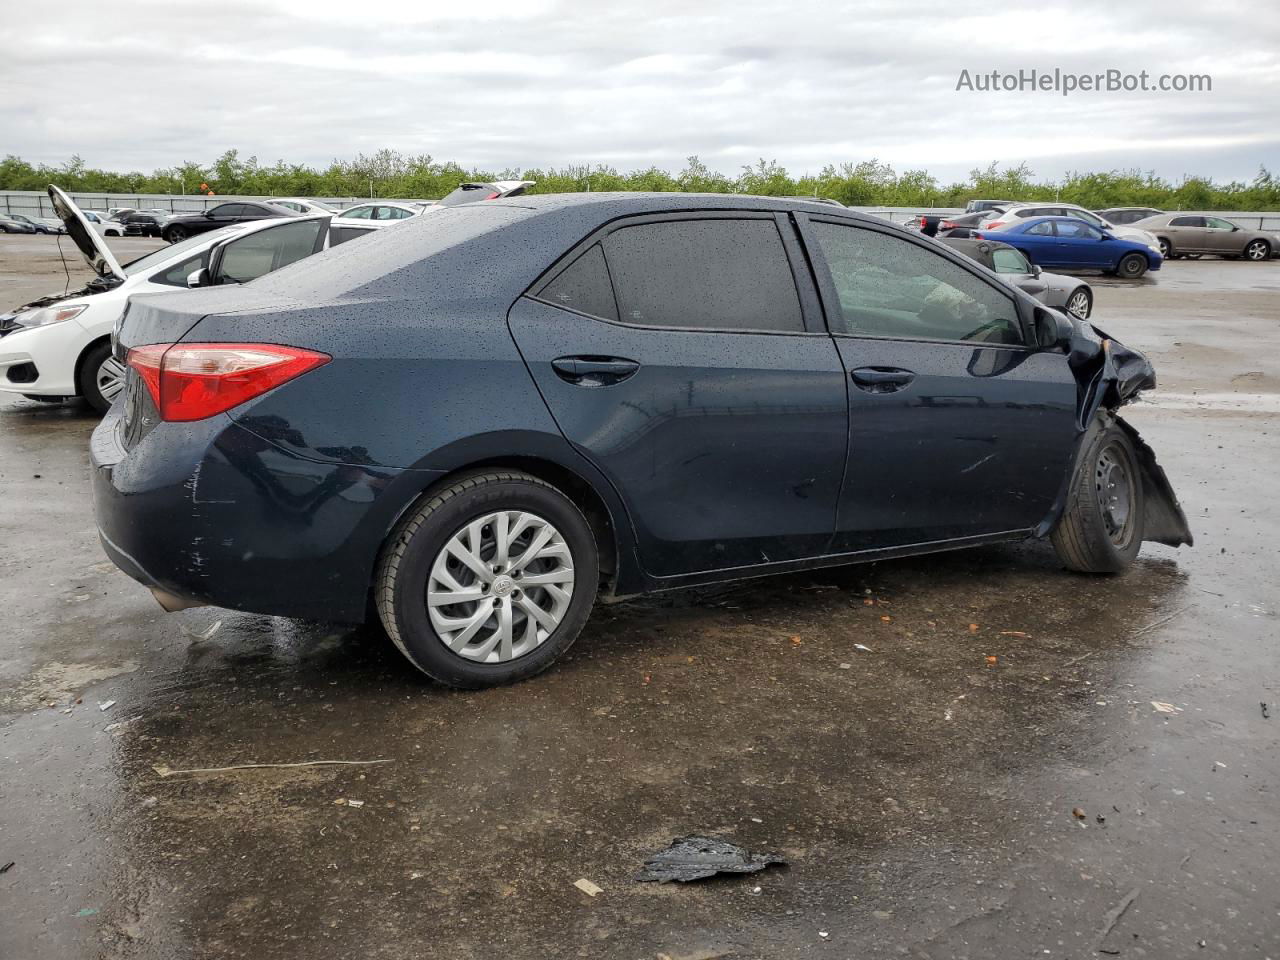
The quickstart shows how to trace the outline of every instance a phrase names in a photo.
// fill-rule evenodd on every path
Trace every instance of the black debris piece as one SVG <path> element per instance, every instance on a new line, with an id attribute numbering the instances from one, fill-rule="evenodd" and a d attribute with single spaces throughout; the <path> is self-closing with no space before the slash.
<path id="1" fill-rule="evenodd" d="M 707 878 L 720 873 L 747 873 L 759 871 L 771 864 L 785 864 L 786 860 L 775 854 L 752 854 L 742 847 L 726 841 L 700 836 L 690 836 L 673 840 L 671 845 L 646 859 L 643 870 L 634 877 L 636 881 L 665 883 L 673 880 L 687 882 Z"/>
<path id="2" fill-rule="evenodd" d="M 1 866 L 0 867 L 0 874 L 6 873 L 9 870 L 15 865 L 15 861 L 10 861 Z"/>
<path id="3" fill-rule="evenodd" d="M 1260 702 L 1261 714 L 1264 719 L 1270 719 L 1269 707 L 1267 702 Z"/>

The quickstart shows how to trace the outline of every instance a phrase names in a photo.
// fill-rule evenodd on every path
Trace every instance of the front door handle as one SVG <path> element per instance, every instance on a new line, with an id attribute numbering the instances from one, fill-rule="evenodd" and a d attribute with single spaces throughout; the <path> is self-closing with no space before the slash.
<path id="1" fill-rule="evenodd" d="M 871 393 L 890 393 L 904 388 L 914 380 L 915 373 L 906 369 L 883 367 L 863 367 L 851 371 L 851 377 L 860 388 Z"/>
<path id="2" fill-rule="evenodd" d="M 592 356 L 573 356 L 559 358 L 552 361 L 553 368 L 561 379 L 571 383 L 589 386 L 602 386 L 621 382 L 636 373 L 640 366 L 639 362 L 623 358 Z"/>

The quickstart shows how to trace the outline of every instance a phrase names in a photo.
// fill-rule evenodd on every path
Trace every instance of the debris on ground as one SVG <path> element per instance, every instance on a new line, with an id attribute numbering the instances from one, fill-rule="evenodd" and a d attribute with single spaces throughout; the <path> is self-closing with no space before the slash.
<path id="1" fill-rule="evenodd" d="M 775 854 L 753 854 L 742 847 L 726 841 L 700 836 L 673 839 L 671 845 L 646 859 L 642 871 L 633 878 L 637 881 L 666 883 L 673 880 L 686 882 L 707 878 L 720 873 L 745 873 L 763 870 L 770 864 L 785 864 L 786 860 Z"/>
<path id="2" fill-rule="evenodd" d="M 3 874 L 9 871 L 15 865 L 16 861 L 10 861 L 0 866 L 0 874 Z"/>
<path id="3" fill-rule="evenodd" d="M 222 626 L 222 620 L 218 620 L 202 631 L 196 631 L 189 628 L 184 625 L 180 624 L 180 631 L 194 640 L 205 641 L 209 640 Z"/>
<path id="4" fill-rule="evenodd" d="M 574 886 L 590 897 L 595 897 L 604 891 L 603 889 L 591 881 L 585 878 L 580 878 L 574 882 Z"/>
<path id="5" fill-rule="evenodd" d="M 853 664 L 849 663 L 839 663 L 839 669 L 844 670 L 848 670 L 852 669 Z"/>
<path id="6" fill-rule="evenodd" d="M 1264 719 L 1270 719 L 1269 707 L 1266 702 L 1260 702 L 1261 714 Z"/>
<path id="7" fill-rule="evenodd" d="M 368 765 L 394 762 L 390 759 L 378 759 L 376 760 L 322 760 L 288 763 L 251 763 L 222 767 L 179 769 L 173 769 L 163 765 L 153 766 L 153 770 L 163 778 L 184 774 L 218 773 L 250 769 L 279 769 L 334 765 Z"/>
<path id="8" fill-rule="evenodd" d="M 365 805 L 365 800 L 351 799 L 347 799 L 346 804 L 349 808 L 361 808 Z"/>
<path id="9" fill-rule="evenodd" d="M 106 711 L 112 708 L 116 704 L 117 700 L 107 700 L 109 701 L 101 702 L 98 704 L 100 711 Z"/>
<path id="10" fill-rule="evenodd" d="M 1087 815 L 1086 811 L 1082 808 L 1077 806 L 1072 809 L 1072 815 L 1077 819 L 1082 820 L 1086 819 Z"/>
<path id="11" fill-rule="evenodd" d="M 1095 949 L 1099 952 L 1111 952 L 1102 950 L 1102 945 L 1106 938 L 1139 895 L 1140 889 L 1136 887 L 1127 893 L 1117 905 L 1105 915 L 1103 926 L 1099 933 Z"/>
<path id="12" fill-rule="evenodd" d="M 1183 711 L 1171 703 L 1158 701 L 1150 701 L 1151 705 L 1157 712 L 1169 714 L 1175 714 Z"/>
<path id="13" fill-rule="evenodd" d="M 1000 631 L 1000 636 L 1008 636 L 1022 638 L 1029 638 L 1030 635 L 1026 632 L 1013 630 Z"/>
<path id="14" fill-rule="evenodd" d="M 870 648 L 863 644 L 859 643 L 854 644 L 855 649 L 865 652 L 873 652 Z"/>
<path id="15" fill-rule="evenodd" d="M 75 915 L 76 917 L 81 918 L 88 917 L 96 915 L 100 912 L 99 908 L 89 907 L 84 907 L 77 911 Z"/>

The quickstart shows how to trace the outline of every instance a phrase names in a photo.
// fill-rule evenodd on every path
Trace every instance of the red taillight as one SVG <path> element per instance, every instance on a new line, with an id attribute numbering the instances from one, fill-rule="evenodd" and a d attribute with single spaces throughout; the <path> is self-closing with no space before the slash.
<path id="1" fill-rule="evenodd" d="M 988 223 L 984 229 L 996 229 L 1005 225 L 1003 222 L 999 220 Z"/>
<path id="2" fill-rule="evenodd" d="M 986 239 L 981 232 L 975 232 L 970 236 L 974 239 Z"/>
<path id="3" fill-rule="evenodd" d="M 493 192 L 483 199 L 490 200 L 500 198 L 501 194 L 498 192 Z"/>
<path id="4" fill-rule="evenodd" d="M 943 219 L 939 224 L 939 230 L 948 229 L 954 229 L 958 226 L 953 221 Z"/>
<path id="5" fill-rule="evenodd" d="M 161 419 L 173 422 L 197 421 L 226 411 L 329 361 L 332 357 L 313 351 L 269 344 L 223 343 L 180 343 L 148 345 L 131 349 L 126 357 L 126 364 L 136 370 L 146 386 Z"/>

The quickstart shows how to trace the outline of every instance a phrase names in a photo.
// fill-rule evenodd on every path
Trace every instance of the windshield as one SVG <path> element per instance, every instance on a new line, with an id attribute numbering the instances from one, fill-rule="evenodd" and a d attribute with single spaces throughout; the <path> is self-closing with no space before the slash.
<path id="1" fill-rule="evenodd" d="M 123 265 L 123 270 L 127 276 L 132 276 L 196 249 L 204 247 L 243 230 L 246 225 L 232 225 L 211 232 L 200 234 L 177 243 L 168 245 Z"/>

